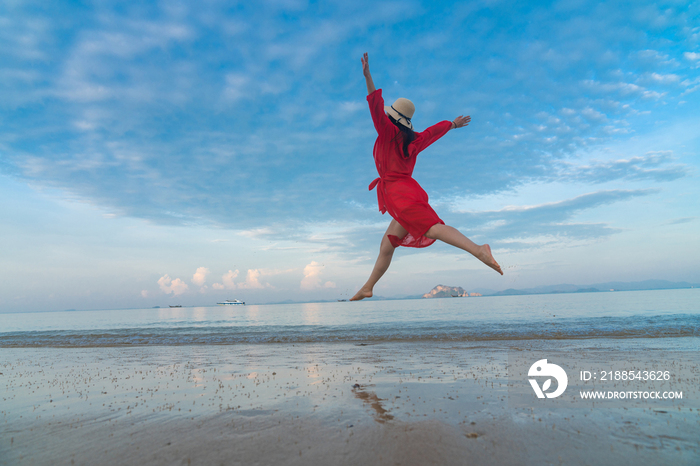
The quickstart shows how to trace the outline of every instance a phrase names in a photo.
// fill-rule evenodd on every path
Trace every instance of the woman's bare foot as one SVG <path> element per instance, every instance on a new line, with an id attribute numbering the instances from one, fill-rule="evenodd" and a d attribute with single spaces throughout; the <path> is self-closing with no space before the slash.
<path id="1" fill-rule="evenodd" d="M 500 265 L 496 262 L 492 255 L 490 247 L 488 244 L 483 244 L 485 245 L 480 246 L 480 252 L 475 256 L 480 260 L 488 266 L 496 270 L 499 274 L 503 275 Z"/>
<path id="2" fill-rule="evenodd" d="M 365 298 L 369 298 L 373 296 L 372 290 L 368 290 L 363 287 L 349 300 L 352 301 L 356 301 L 361 300 Z"/>

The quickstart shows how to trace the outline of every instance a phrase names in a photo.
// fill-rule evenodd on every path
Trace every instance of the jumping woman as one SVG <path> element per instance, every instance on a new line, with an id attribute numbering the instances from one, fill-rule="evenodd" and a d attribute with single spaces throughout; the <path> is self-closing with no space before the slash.
<path id="1" fill-rule="evenodd" d="M 377 188 L 379 210 L 383 213 L 388 212 L 393 218 L 381 242 L 379 255 L 369 279 L 350 301 L 373 297 L 373 288 L 389 267 L 396 246 L 424 248 L 439 240 L 468 252 L 503 276 L 501 268 L 493 257 L 488 244 L 477 245 L 453 227 L 445 225 L 428 203 L 428 195 L 412 177 L 417 155 L 450 130 L 467 126 L 471 117 L 458 116 L 453 122 L 442 121 L 419 133 L 414 132 L 411 120 L 416 108 L 409 99 L 399 98 L 391 106 L 385 107 L 381 89 L 376 89 L 370 73 L 367 52 L 361 60 L 368 93 L 368 101 L 373 122 L 378 134 L 374 147 L 373 154 L 379 177 L 368 186 L 370 190 Z"/>

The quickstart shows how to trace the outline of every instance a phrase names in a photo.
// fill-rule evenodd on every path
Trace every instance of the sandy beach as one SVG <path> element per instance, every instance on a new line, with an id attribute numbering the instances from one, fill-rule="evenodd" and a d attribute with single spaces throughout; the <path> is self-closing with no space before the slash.
<path id="1" fill-rule="evenodd" d="M 663 350 L 666 357 L 681 359 L 691 376 L 679 381 L 673 388 L 687 390 L 683 403 L 660 407 L 638 402 L 623 408 L 588 407 L 524 408 L 509 405 L 507 372 L 508 352 L 524 350 L 527 344 L 413 343 L 385 343 L 370 346 L 346 343 L 111 348 L 41 348 L 1 349 L 2 432 L 0 438 L 0 465 L 49 464 L 223 464 L 227 465 L 316 464 L 422 465 L 427 464 L 698 464 L 700 457 L 700 417 L 698 413 L 698 355 L 668 347 Z M 603 341 L 581 343 L 604 358 L 625 350 L 641 357 L 646 352 L 633 342 Z M 556 343 L 558 351 L 577 353 L 577 342 Z"/>
<path id="2" fill-rule="evenodd" d="M 0 0 L 0 466 L 368 466 L 483 465 L 700 466 L 700 0 L 555 1 L 170 1 L 116 0 L 56 1 Z"/>

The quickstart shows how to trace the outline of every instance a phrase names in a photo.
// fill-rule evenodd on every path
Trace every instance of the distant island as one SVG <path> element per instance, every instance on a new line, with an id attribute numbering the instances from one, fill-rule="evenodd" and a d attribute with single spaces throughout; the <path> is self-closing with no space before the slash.
<path id="1" fill-rule="evenodd" d="M 647 280 L 635 282 L 607 282 L 588 285 L 583 286 L 570 284 L 563 284 L 520 289 L 508 289 L 501 291 L 485 293 L 484 295 L 495 296 L 542 294 L 579 293 L 604 292 L 652 290 L 695 288 L 700 287 L 700 285 L 686 282 L 673 282 L 665 280 Z"/>
<path id="2" fill-rule="evenodd" d="M 663 280 L 647 280 L 636 282 L 607 282 L 588 285 L 559 284 L 532 288 L 516 289 L 512 288 L 500 291 L 486 290 L 479 290 L 479 292 L 467 292 L 461 287 L 453 286 L 437 285 L 429 292 L 420 296 L 407 296 L 402 299 L 429 298 L 460 297 L 491 296 L 500 296 L 546 294 L 579 293 L 628 291 L 696 288 L 700 288 L 700 285 L 687 282 L 674 282 Z"/>
<path id="3" fill-rule="evenodd" d="M 471 297 L 482 296 L 482 294 L 474 292 L 469 292 L 465 291 L 462 287 L 456 287 L 440 285 L 436 285 L 430 292 L 423 295 L 422 298 L 432 298 L 455 297 Z"/>

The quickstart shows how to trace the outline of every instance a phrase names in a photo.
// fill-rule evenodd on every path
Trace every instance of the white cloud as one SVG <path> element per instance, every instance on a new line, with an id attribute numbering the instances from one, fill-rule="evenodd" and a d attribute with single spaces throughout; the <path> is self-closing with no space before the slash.
<path id="1" fill-rule="evenodd" d="M 257 269 L 249 269 L 247 273 L 246 279 L 243 283 L 239 283 L 238 287 L 242 289 L 261 289 L 266 287 L 260 283 L 259 278 L 261 276 L 261 272 Z M 268 286 L 270 284 L 265 284 Z"/>
<path id="2" fill-rule="evenodd" d="M 642 93 L 642 97 L 647 98 L 654 99 L 658 99 L 664 96 L 667 93 L 661 93 L 654 91 L 645 91 Z"/>
<path id="3" fill-rule="evenodd" d="M 690 52 L 685 52 L 684 55 L 685 58 L 692 61 L 696 61 L 700 60 L 700 53 Z"/>
<path id="4" fill-rule="evenodd" d="M 226 99 L 234 101 L 238 100 L 250 94 L 249 90 L 250 84 L 249 85 L 250 80 L 247 76 L 235 73 L 231 73 L 226 76 L 226 86 L 223 93 Z"/>
<path id="5" fill-rule="evenodd" d="M 324 285 L 325 288 L 336 288 L 336 286 L 335 282 L 327 281 Z"/>
<path id="6" fill-rule="evenodd" d="M 651 80 L 661 83 L 674 83 L 680 81 L 680 77 L 675 74 L 665 74 L 651 73 L 649 76 Z"/>
<path id="7" fill-rule="evenodd" d="M 173 293 L 175 296 L 182 294 L 188 290 L 188 286 L 185 282 L 178 278 L 172 280 L 167 273 L 157 281 L 162 291 L 167 294 Z"/>
<path id="8" fill-rule="evenodd" d="M 659 52 L 655 50 L 650 50 L 648 49 L 637 52 L 637 56 L 641 58 L 647 60 L 662 61 L 668 59 L 668 55 Z"/>
<path id="9" fill-rule="evenodd" d="M 271 228 L 266 227 L 264 228 L 260 228 L 245 230 L 240 231 L 239 234 L 246 237 L 253 238 L 258 238 L 271 235 L 275 233 Z"/>
<path id="10" fill-rule="evenodd" d="M 227 289 L 235 289 L 236 285 L 234 279 L 238 276 L 239 272 L 238 269 L 234 271 L 230 270 L 222 276 L 223 287 Z M 215 286 L 213 286 L 217 289 L 222 289 Z"/>
<path id="11" fill-rule="evenodd" d="M 320 264 L 315 261 L 313 261 L 304 267 L 303 271 L 304 277 L 301 281 L 300 286 L 301 290 L 310 290 L 322 287 L 321 282 L 320 274 L 324 266 Z"/>
<path id="12" fill-rule="evenodd" d="M 600 120 L 602 121 L 607 119 L 605 114 L 602 113 L 592 108 L 588 107 L 585 107 L 581 112 L 582 115 L 587 118 L 593 120 Z"/>
<path id="13" fill-rule="evenodd" d="M 78 120 L 80 121 L 74 121 L 73 124 L 77 129 L 84 131 L 89 131 L 95 129 L 96 127 L 95 123 L 90 121 L 82 120 Z"/>
<path id="14" fill-rule="evenodd" d="M 199 267 L 193 276 L 191 281 L 195 284 L 199 286 L 201 286 L 205 283 L 207 275 L 210 273 L 209 269 L 205 267 Z"/>
<path id="15" fill-rule="evenodd" d="M 353 101 L 346 101 L 340 103 L 340 108 L 343 113 L 348 114 L 354 113 L 360 110 L 363 110 L 366 106 L 365 102 Z"/>
<path id="16" fill-rule="evenodd" d="M 621 82 L 603 83 L 592 80 L 584 80 L 583 84 L 591 89 L 606 93 L 611 93 L 618 92 L 623 95 L 643 93 L 645 88 L 632 83 Z"/>
<path id="17" fill-rule="evenodd" d="M 235 280 L 239 274 L 239 270 L 234 271 L 230 270 L 222 276 L 222 283 L 215 283 L 210 287 L 215 290 L 234 289 L 262 289 L 268 287 L 273 287 L 268 283 L 260 283 L 260 276 L 280 273 L 284 273 L 273 269 L 270 274 L 263 270 L 255 269 L 249 269 L 246 275 L 246 279 L 242 282 L 236 283 Z"/>
<path id="18" fill-rule="evenodd" d="M 165 86 L 158 86 L 155 80 L 144 79 L 145 76 L 153 77 L 157 72 L 170 73 L 173 82 L 181 82 L 183 67 L 176 69 L 153 69 L 148 74 L 138 67 L 132 65 L 133 61 L 160 51 L 176 44 L 185 42 L 193 38 L 193 30 L 186 25 L 177 23 L 138 20 L 105 14 L 98 21 L 99 27 L 76 34 L 77 39 L 64 58 L 62 64 L 63 70 L 56 80 L 56 86 L 51 92 L 62 98 L 73 102 L 94 103 L 114 98 L 118 98 L 124 101 L 141 102 L 149 100 L 156 96 L 167 98 L 174 96 L 172 87 L 166 90 Z"/>
<path id="19" fill-rule="evenodd" d="M 141 292 L 141 296 L 145 298 L 146 298 L 150 295 L 149 294 L 147 290 L 142 290 Z"/>
<path id="20" fill-rule="evenodd" d="M 249 30 L 249 26 L 246 22 L 238 20 L 232 19 L 234 20 L 225 20 L 221 22 L 221 29 L 225 34 L 230 35 L 239 35 L 244 33 Z"/>

